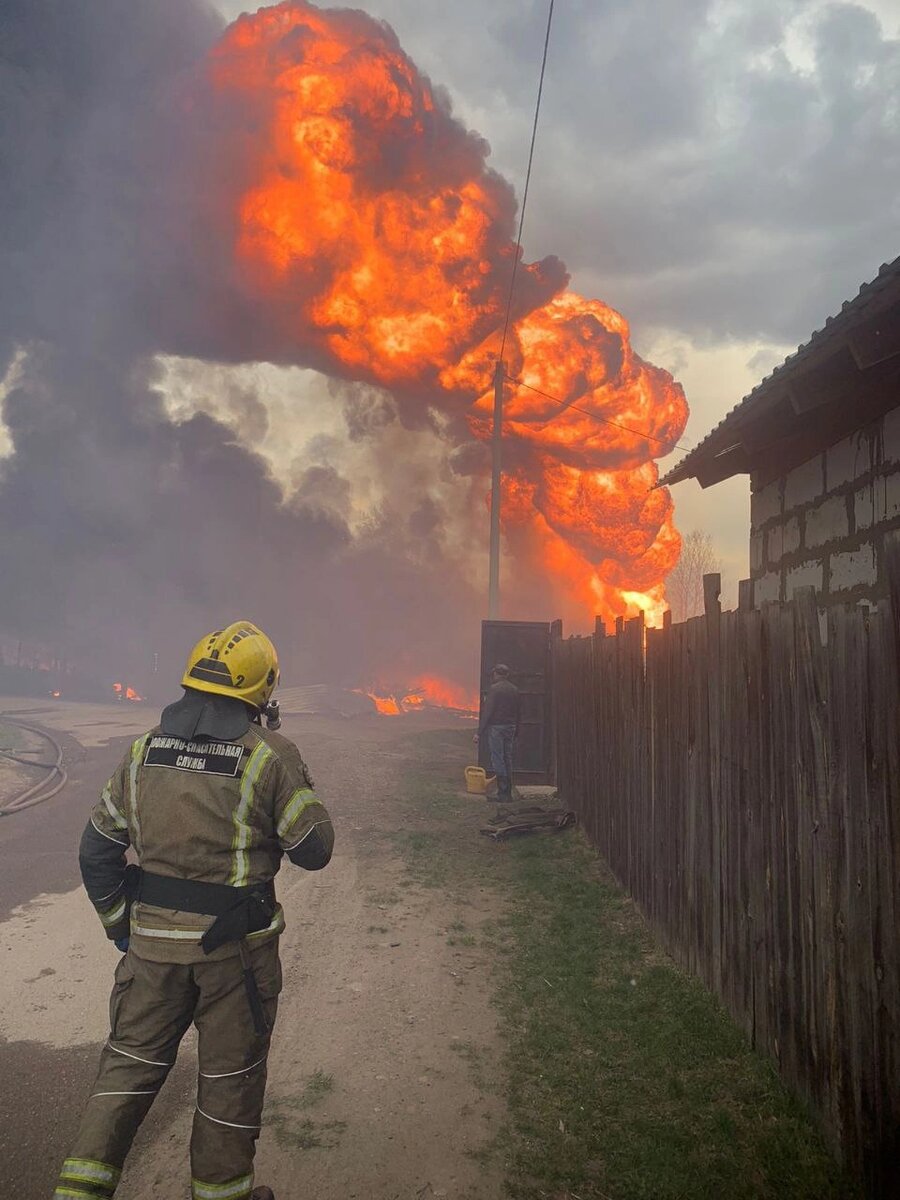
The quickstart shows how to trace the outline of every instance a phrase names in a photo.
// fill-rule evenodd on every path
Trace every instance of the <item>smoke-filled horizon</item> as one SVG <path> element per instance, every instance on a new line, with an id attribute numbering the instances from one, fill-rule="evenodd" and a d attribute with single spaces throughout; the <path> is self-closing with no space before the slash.
<path id="1" fill-rule="evenodd" d="M 453 119 L 448 103 L 402 52 L 391 29 L 360 12 L 286 3 L 229 27 L 201 0 L 137 0 L 125 9 L 106 0 L 62 6 L 49 0 L 11 0 L 0 17 L 5 56 L 0 72 L 0 155 L 9 184 L 0 200 L 0 375 L 8 375 L 3 411 L 13 450 L 0 464 L 0 634 L 36 640 L 108 677 L 145 676 L 154 653 L 168 672 L 202 630 L 241 615 L 258 621 L 280 645 L 289 679 L 404 683 L 426 673 L 472 682 L 483 598 L 489 388 L 512 262 L 516 205 L 511 187 L 487 167 L 487 144 Z M 507 356 L 510 373 L 572 405 L 586 406 L 658 440 L 634 436 L 518 387 L 509 388 L 504 507 L 505 615 L 590 621 L 593 614 L 659 607 L 662 581 L 679 551 L 668 494 L 657 490 L 654 457 L 677 439 L 687 414 L 681 389 L 631 351 L 625 320 L 603 304 L 567 293 L 565 267 L 553 258 L 520 269 Z M 277 479 L 258 448 L 268 418 L 252 393 L 211 397 L 185 414 L 166 397 L 167 361 L 189 376 L 193 363 L 266 363 L 310 367 L 336 379 L 326 398 L 343 409 L 346 440 L 360 455 L 314 455 Z M 361 515 L 352 502 L 359 456 L 378 481 L 379 503 Z"/>

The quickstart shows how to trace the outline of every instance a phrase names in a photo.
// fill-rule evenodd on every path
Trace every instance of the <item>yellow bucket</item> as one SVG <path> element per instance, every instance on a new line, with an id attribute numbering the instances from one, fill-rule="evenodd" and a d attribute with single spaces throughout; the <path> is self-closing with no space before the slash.
<path id="1" fill-rule="evenodd" d="M 465 769 L 465 775 L 467 790 L 469 794 L 485 795 L 487 791 L 488 782 L 493 782 L 494 777 L 488 777 L 484 768 L 477 766 L 467 766 Z"/>

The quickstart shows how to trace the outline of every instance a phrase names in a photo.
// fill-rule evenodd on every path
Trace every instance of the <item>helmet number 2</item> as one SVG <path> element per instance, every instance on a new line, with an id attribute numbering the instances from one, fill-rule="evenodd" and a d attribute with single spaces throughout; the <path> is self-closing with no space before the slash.
<path id="1" fill-rule="evenodd" d="M 245 681 L 245 676 L 242 674 L 240 674 L 235 677 L 234 685 L 239 688 L 243 686 Z"/>

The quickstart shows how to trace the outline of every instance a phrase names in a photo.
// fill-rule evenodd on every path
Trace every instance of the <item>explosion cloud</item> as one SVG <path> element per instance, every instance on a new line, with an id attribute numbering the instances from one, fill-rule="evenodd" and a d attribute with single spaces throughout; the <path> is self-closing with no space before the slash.
<path id="1" fill-rule="evenodd" d="M 419 74 L 388 27 L 359 12 L 289 2 L 242 18 L 225 31 L 201 0 L 83 0 L 62 10 L 49 0 L 9 0 L 0 18 L 6 56 L 0 68 L 0 155 L 10 182 L 0 206 L 0 376 L 8 373 L 3 412 L 13 451 L 0 465 L 1 634 L 41 639 L 118 676 L 131 669 L 138 684 L 158 647 L 165 672 L 201 629 L 241 612 L 267 625 L 284 650 L 291 676 L 372 683 L 390 666 L 408 678 L 471 674 L 482 602 L 489 394 L 514 254 L 515 197 L 509 185 L 487 167 L 488 146 L 453 119 L 447 99 Z M 503 504 L 505 615 L 588 621 L 661 605 L 664 576 L 679 554 L 668 494 L 656 489 L 655 457 L 674 445 L 687 415 L 681 388 L 633 353 L 625 320 L 606 305 L 573 294 L 560 261 L 521 264 L 505 356 L 508 373 Z M 245 396 L 175 420 L 162 401 L 159 354 L 223 363 L 263 362 L 310 367 L 340 380 L 352 438 L 371 446 L 371 465 L 410 494 L 354 523 L 340 469 L 310 462 L 289 484 L 272 476 L 248 432 L 266 424 L 265 408 Z M 399 430 L 425 430 L 446 447 L 440 481 L 428 484 L 431 463 L 394 465 L 379 448 L 399 416 Z"/>
<path id="2" fill-rule="evenodd" d="M 475 438 L 490 437 L 492 359 L 499 354 L 508 281 L 516 248 L 511 239 L 514 208 L 509 186 L 486 166 L 487 145 L 454 121 L 446 104 L 403 53 L 392 30 L 361 13 L 290 2 L 238 19 L 210 55 L 208 76 L 213 104 L 226 107 L 242 146 L 234 251 L 244 285 L 281 339 L 280 353 L 420 398 L 466 419 Z M 554 538 L 563 540 L 552 560 L 560 592 L 574 594 L 585 615 L 661 608 L 663 579 L 678 557 L 679 545 L 667 493 L 650 493 L 657 480 L 651 459 L 671 449 L 685 425 L 687 409 L 682 391 L 666 372 L 643 363 L 630 347 L 627 321 L 606 305 L 566 291 L 564 267 L 553 258 L 521 269 L 508 351 L 509 371 L 523 383 L 512 392 L 504 431 L 512 466 L 510 486 L 518 494 L 514 520 L 536 570 L 536 544 L 543 544 L 545 571 Z M 529 538 L 523 495 L 534 510 Z"/>

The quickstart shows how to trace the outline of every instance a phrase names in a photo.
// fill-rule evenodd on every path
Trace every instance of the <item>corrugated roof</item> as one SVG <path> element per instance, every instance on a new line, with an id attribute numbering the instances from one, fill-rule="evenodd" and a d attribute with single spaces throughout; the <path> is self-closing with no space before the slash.
<path id="1" fill-rule="evenodd" d="M 892 286 L 900 286 L 900 256 L 893 261 L 882 265 L 875 279 L 862 284 L 855 298 L 844 302 L 839 313 L 827 319 L 823 328 L 814 332 L 806 343 L 802 344 L 766 377 L 731 410 L 726 415 L 686 457 L 660 479 L 660 485 L 671 484 L 693 476 L 699 465 L 731 448 L 735 443 L 731 439 L 732 432 L 758 409 L 775 388 L 832 340 L 845 334 L 862 319 L 868 309 Z"/>

